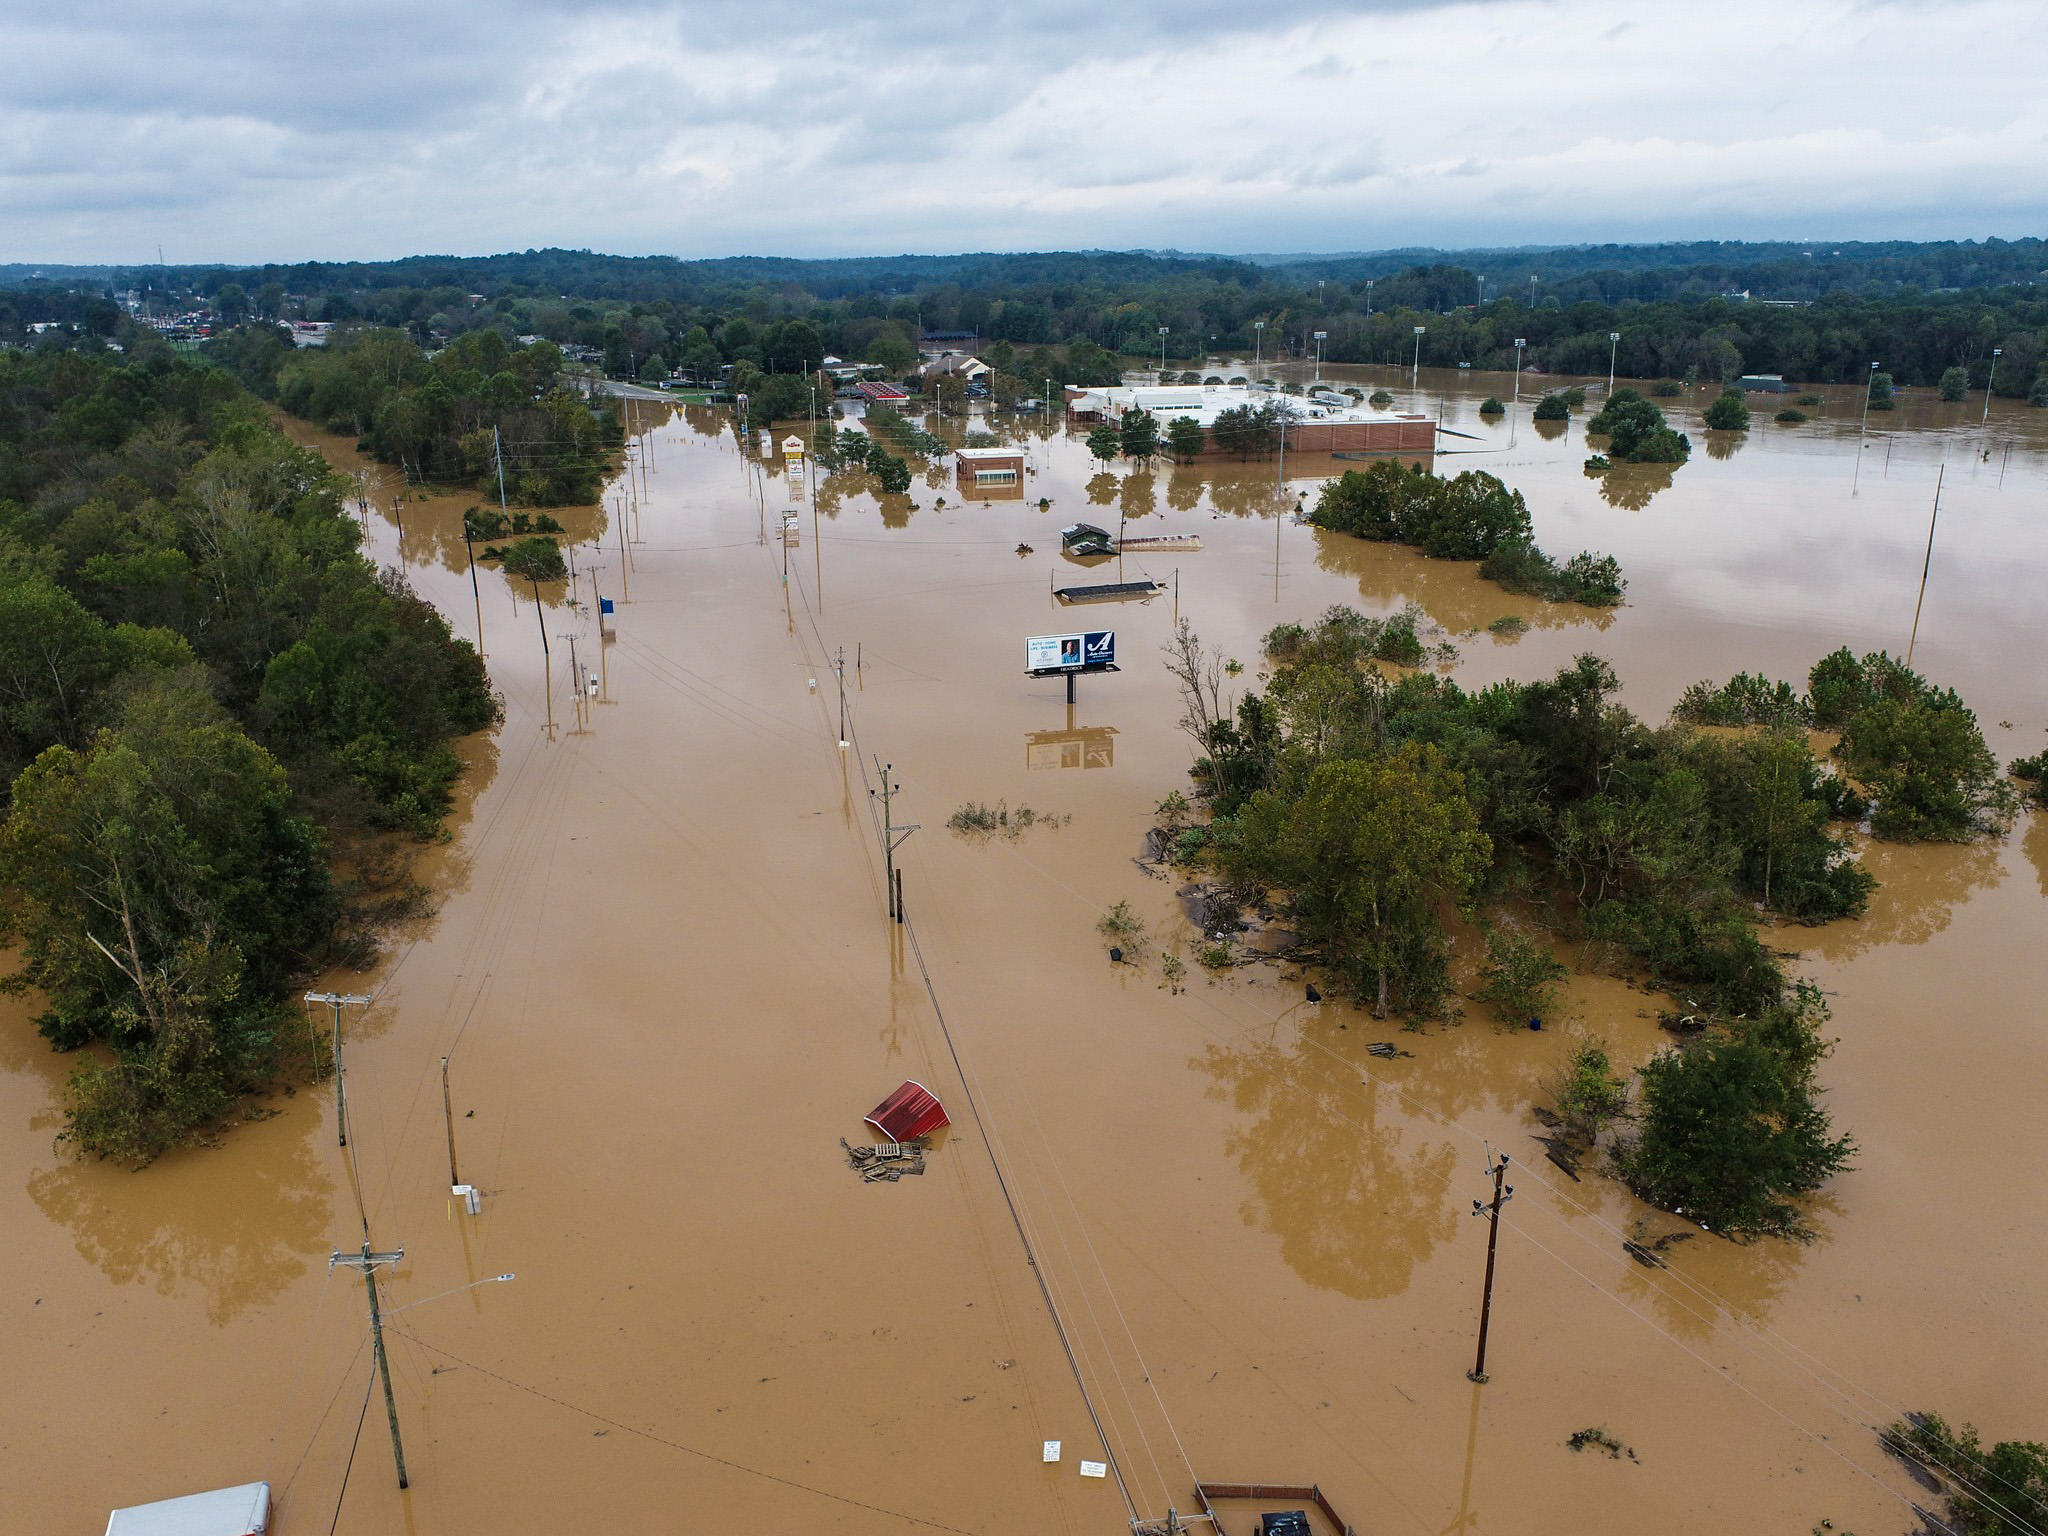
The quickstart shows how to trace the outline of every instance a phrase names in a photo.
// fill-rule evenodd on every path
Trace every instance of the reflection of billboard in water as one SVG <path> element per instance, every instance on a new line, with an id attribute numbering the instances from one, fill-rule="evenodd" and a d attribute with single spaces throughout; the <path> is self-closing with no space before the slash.
<path id="1" fill-rule="evenodd" d="M 1115 634 L 1109 630 L 1076 634 L 1027 638 L 1027 670 L 1033 673 L 1061 672 L 1112 668 L 1115 663 Z"/>
<path id="2" fill-rule="evenodd" d="M 1057 731 L 1034 732 L 1027 735 L 1027 769 L 1101 768 L 1113 765 L 1115 727 L 1099 726 Z"/>

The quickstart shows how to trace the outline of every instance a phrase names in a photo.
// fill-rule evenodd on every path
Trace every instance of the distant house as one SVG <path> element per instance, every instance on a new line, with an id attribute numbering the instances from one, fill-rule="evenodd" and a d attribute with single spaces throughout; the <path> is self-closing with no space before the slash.
<path id="1" fill-rule="evenodd" d="M 965 345 L 970 347 L 978 338 L 974 331 L 949 330 L 923 332 L 922 345 L 926 347 L 948 348 Z"/>
<path id="2" fill-rule="evenodd" d="M 1737 382 L 1737 388 L 1747 392 L 1786 393 L 1790 387 L 1781 375 L 1773 374 L 1752 374 L 1742 376 Z"/>
<path id="3" fill-rule="evenodd" d="M 936 378 L 956 377 L 969 382 L 984 380 L 994 372 L 989 366 L 971 355 L 949 353 L 926 363 L 920 373 L 928 384 Z"/>

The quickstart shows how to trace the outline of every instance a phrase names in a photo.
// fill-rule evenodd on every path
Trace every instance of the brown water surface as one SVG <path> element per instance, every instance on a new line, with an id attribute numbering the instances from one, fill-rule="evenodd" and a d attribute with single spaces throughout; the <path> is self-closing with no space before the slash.
<path id="1" fill-rule="evenodd" d="M 1191 1479 L 1318 1481 L 1362 1531 L 1904 1530 L 1912 1489 L 1867 1427 L 1922 1405 L 1976 1421 L 1992 1439 L 2048 1432 L 2044 1243 L 2022 1152 L 2048 1059 L 2048 848 L 2038 817 L 1983 848 L 1871 848 L 1883 886 L 1865 920 L 1774 935 L 1830 993 L 1840 1046 L 1823 1071 L 1830 1107 L 1862 1152 L 1815 1206 L 1811 1247 L 1693 1237 L 1657 1272 L 1630 1261 L 1620 1239 L 1681 1230 L 1593 1172 L 1577 1183 L 1542 1159 L 1530 1113 L 1569 1036 L 1500 1028 L 1475 1004 L 1462 1024 L 1414 1034 L 1305 994 L 1290 967 L 1267 960 L 1166 985 L 1157 955 L 1192 938 L 1172 885 L 1133 862 L 1156 801 L 1184 782 L 1190 752 L 1157 650 L 1179 613 L 1256 676 L 1261 634 L 1344 601 L 1381 613 L 1415 600 L 1458 647 L 1461 683 L 1545 675 L 1588 649 L 1613 658 L 1632 708 L 1659 719 L 1689 682 L 1749 668 L 1796 679 L 1826 650 L 1907 646 L 1938 468 L 1945 490 L 1914 662 L 1967 696 L 2005 757 L 2044 745 L 2043 414 L 1907 403 L 1866 438 L 1839 391 L 1802 427 L 1769 423 L 1623 488 L 1583 477 L 1584 433 L 1531 430 L 1532 378 L 1504 423 L 1476 413 L 1505 377 L 1375 370 L 1324 369 L 1443 416 L 1448 470 L 1482 466 L 1525 491 L 1546 549 L 1612 551 L 1630 577 L 1629 605 L 1604 615 L 1507 596 L 1457 565 L 1315 531 L 1282 514 L 1344 463 L 1330 458 L 1099 473 L 1078 441 L 1035 421 L 991 423 L 1029 442 L 1024 497 L 962 504 L 947 467 L 883 506 L 862 477 L 811 490 L 742 458 L 718 412 L 636 404 L 635 466 L 570 525 L 578 575 L 541 599 L 466 561 L 457 495 L 393 504 L 391 477 L 335 439 L 299 434 L 370 481 L 369 545 L 486 647 L 508 718 L 474 772 L 437 880 L 442 909 L 364 976 L 328 978 L 377 999 L 349 1028 L 350 1153 L 338 1150 L 327 1085 L 267 1100 L 277 1114 L 136 1174 L 66 1161 L 51 1144 L 64 1065 L 33 1038 L 26 999 L 0 1017 L 0 1221 L 12 1253 L 0 1422 L 0 1504 L 24 1530 L 97 1530 L 109 1507 L 267 1475 L 281 1492 L 283 1529 L 439 1533 L 551 1529 L 1117 1531 L 1128 1514 L 1115 1481 L 1081 1479 L 1100 1422 L 1139 1513 L 1192 1505 Z M 1059 526 L 1109 513 L 1204 539 L 1201 552 L 1109 561 L 1096 579 L 1154 577 L 1168 590 L 1150 603 L 1060 608 Z M 954 1115 L 922 1178 L 863 1187 L 837 1145 L 906 1076 L 930 1084 Z M 377 1246 L 407 1252 L 384 1286 L 412 1491 L 399 1494 L 366 1369 L 363 1285 L 325 1259 L 362 1241 L 358 1193 Z M 1486 1387 L 1467 1383 L 1486 1232 L 1469 1214 L 1489 1145 L 1515 1157 Z M 1658 1047 L 1657 998 L 1611 978 L 1579 976 L 1570 1013 L 1633 1064 Z M 1062 686 L 1022 675 L 1026 635 L 1114 627 L 1124 671 Z M 892 769 L 910 927 L 888 922 L 871 795 Z M 1009 839 L 944 830 L 968 799 L 1072 817 Z M 1094 924 L 1119 899 L 1147 920 L 1151 953 L 1112 968 Z M 479 1218 L 452 1209 L 438 1077 L 451 1056 L 460 1176 L 485 1192 Z M 1019 1240 L 1028 1233 L 1089 1393 L 1084 1402 Z M 1634 1450 L 1618 1460 L 1564 1442 L 1596 1424 Z M 604 694 L 577 714 L 569 640 Z M 599 644 L 596 594 L 618 599 L 614 640 Z M 1511 643 L 1484 632 L 1506 613 L 1532 626 Z M 847 750 L 834 661 L 844 647 Z"/>

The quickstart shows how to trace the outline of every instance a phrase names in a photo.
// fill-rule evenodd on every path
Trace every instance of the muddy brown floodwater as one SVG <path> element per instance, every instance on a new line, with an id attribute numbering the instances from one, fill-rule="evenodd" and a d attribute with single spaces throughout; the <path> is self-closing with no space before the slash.
<path id="1" fill-rule="evenodd" d="M 1966 694 L 2002 758 L 2044 746 L 2044 413 L 1908 402 L 1860 444 L 1855 399 L 1836 391 L 1811 423 L 1716 441 L 1678 472 L 1585 480 L 1582 427 L 1544 436 L 1520 407 L 1492 425 L 1476 409 L 1505 377 L 1425 374 L 1419 403 L 1454 431 L 1442 468 L 1487 467 L 1526 492 L 1545 547 L 1613 551 L 1630 579 L 1628 606 L 1602 616 L 1506 596 L 1459 566 L 1317 532 L 1275 515 L 1343 464 L 1301 460 L 1099 476 L 1077 439 L 1035 430 L 1021 498 L 966 499 L 943 473 L 886 508 L 854 483 L 799 495 L 741 455 L 720 414 L 636 404 L 636 468 L 571 525 L 579 579 L 544 596 L 553 667 L 544 671 L 533 603 L 492 569 L 479 572 L 483 637 L 508 718 L 475 742 L 452 843 L 429 859 L 440 912 L 367 974 L 324 979 L 376 999 L 347 1025 L 351 1146 L 340 1152 L 327 1085 L 269 1099 L 277 1114 L 136 1174 L 64 1160 L 51 1146 L 65 1061 L 40 1048 L 21 999 L 0 1018 L 0 1227 L 7 1239 L 0 1489 L 8 1529 L 91 1532 L 112 1507 L 268 1476 L 291 1532 L 463 1533 L 557 1529 L 1112 1532 L 1128 1519 L 1117 1481 L 1081 1478 L 1100 1423 L 1139 1514 L 1192 1507 L 1192 1479 L 1317 1482 L 1361 1532 L 1905 1529 L 1915 1491 L 1868 1427 L 1924 1405 L 2008 1439 L 2048 1433 L 2045 1243 L 2027 1143 L 2048 1061 L 2048 835 L 2035 817 L 1991 847 L 1871 849 L 1883 886 L 1864 920 L 1775 936 L 1831 994 L 1840 1046 L 1823 1071 L 1829 1107 L 1863 1150 L 1816 1204 L 1814 1244 L 1684 1242 L 1653 1272 L 1620 1247 L 1644 1208 L 1603 1177 L 1572 1183 L 1541 1158 L 1529 1107 L 1565 1049 L 1562 1032 L 1500 1032 L 1483 1013 L 1414 1035 L 1325 1001 L 1270 963 L 1162 985 L 1157 948 L 1192 937 L 1173 890 L 1133 862 L 1152 809 L 1190 762 L 1159 651 L 1178 611 L 1255 674 L 1260 634 L 1344 601 L 1378 613 L 1413 599 L 1453 635 L 1461 683 L 1547 674 L 1587 649 L 1612 657 L 1637 712 L 1660 719 L 1687 682 L 1748 669 L 1794 678 L 1834 646 L 1905 649 L 1939 466 L 1947 473 L 1915 664 Z M 368 542 L 470 635 L 478 623 L 452 497 L 392 506 L 386 471 L 301 431 L 372 487 Z M 1149 604 L 1058 609 L 1059 526 L 1123 516 L 1206 547 L 1121 562 L 1170 589 Z M 838 1144 L 906 1076 L 931 1085 L 954 1114 L 922 1178 L 862 1186 Z M 412 1490 L 400 1494 L 367 1364 L 363 1285 L 327 1255 L 362 1243 L 357 1194 L 378 1248 L 406 1250 L 383 1289 Z M 1486 1387 L 1468 1384 L 1485 1230 L 1470 1214 L 1488 1145 L 1514 1156 Z M 1572 1011 L 1631 1064 L 1657 1048 L 1656 998 L 1608 978 L 1576 977 Z M 1062 687 L 1022 676 L 1026 635 L 1114 627 L 1125 670 Z M 870 788 L 892 766 L 910 926 L 888 922 Z M 1072 822 L 979 841 L 944 830 L 954 808 L 1005 799 Z M 1119 899 L 1146 918 L 1154 949 L 1143 965 L 1109 966 L 1094 924 Z M 618 603 L 598 700 L 578 722 L 568 663 L 599 654 L 591 580 Z M 438 1077 L 450 1055 L 461 1176 L 484 1191 L 480 1217 L 452 1209 Z M 1088 1390 L 1084 1400 L 1023 1254 L 1028 1232 Z M 1325 369 L 1328 376 L 1408 392 L 1405 371 Z M 1634 1455 L 1566 1449 L 1599 1425 Z M 835 659 L 844 647 L 850 747 L 842 752 Z M 1512 612 L 1532 626 L 1510 643 L 1482 627 Z"/>

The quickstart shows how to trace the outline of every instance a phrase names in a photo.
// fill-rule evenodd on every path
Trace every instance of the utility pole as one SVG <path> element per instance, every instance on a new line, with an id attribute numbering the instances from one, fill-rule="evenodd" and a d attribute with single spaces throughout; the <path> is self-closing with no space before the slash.
<path id="1" fill-rule="evenodd" d="M 842 643 L 837 649 L 835 664 L 835 673 L 837 678 L 839 701 L 839 726 L 838 745 L 843 752 L 849 745 L 846 728 L 846 700 L 844 682 L 844 660 Z"/>
<path id="2" fill-rule="evenodd" d="M 1917 641 L 1917 630 L 1930 571 L 1942 483 L 1945 476 L 1945 463 L 1938 470 L 1937 488 L 1930 518 L 1930 525 L 1922 576 L 1911 630 L 1906 666 L 1910 670 Z"/>
<path id="3" fill-rule="evenodd" d="M 622 561 L 622 595 L 624 600 L 630 601 L 629 562 L 623 519 L 623 502 L 618 525 L 619 543 Z"/>
<path id="4" fill-rule="evenodd" d="M 575 634 L 571 634 L 569 638 L 572 662 L 572 685 L 575 691 L 575 712 L 578 732 L 583 729 L 584 718 L 583 697 L 584 690 L 581 670 L 577 655 Z"/>
<path id="5" fill-rule="evenodd" d="M 381 1316 L 374 1275 L 377 1266 L 401 1262 L 405 1256 L 403 1248 L 390 1252 L 374 1252 L 366 1235 L 359 1256 L 334 1251 L 330 1258 L 330 1270 L 338 1266 L 359 1268 L 364 1275 L 368 1297 L 374 1360 L 381 1377 L 400 1490 L 409 1487 L 388 1361 L 382 1333 Z"/>
<path id="6" fill-rule="evenodd" d="M 899 881 L 892 856 L 913 831 L 920 829 L 919 824 L 894 825 L 891 818 L 891 802 L 898 789 L 891 787 L 889 779 L 894 765 L 882 765 L 877 759 L 877 765 L 883 788 L 878 792 L 871 790 L 871 795 L 880 795 L 884 812 L 885 887 L 891 919 L 900 924 L 903 920 Z"/>
<path id="7" fill-rule="evenodd" d="M 1510 1160 L 1506 1153 L 1499 1154 L 1490 1171 L 1493 1179 L 1493 1194 L 1490 1204 L 1473 1201 L 1473 1214 L 1486 1216 L 1489 1221 L 1489 1236 L 1475 1367 L 1468 1374 L 1468 1380 L 1482 1384 L 1488 1380 L 1485 1368 L 1491 1301 L 1495 1270 L 1499 1215 L 1502 1207 L 1514 1194 L 1511 1186 L 1504 1187 L 1504 1176 Z"/>
<path id="8" fill-rule="evenodd" d="M 444 1103 L 444 1117 L 448 1149 L 451 1188 L 461 1183 L 457 1167 L 456 1146 L 452 1115 L 452 1103 L 449 1080 L 449 1057 L 445 1055 L 441 1059 L 441 1079 Z"/>
<path id="9" fill-rule="evenodd" d="M 604 622 L 605 602 L 598 587 L 596 569 L 594 565 L 591 572 L 594 605 L 596 610 L 600 656 L 601 701 L 608 701 L 608 659 L 605 646 L 606 630 Z"/>
<path id="10" fill-rule="evenodd" d="M 494 458 L 501 499 L 501 513 L 508 513 L 502 457 L 501 435 L 498 428 L 495 424 L 493 428 L 494 446 Z"/>
<path id="11" fill-rule="evenodd" d="M 368 1006 L 372 999 L 366 995 L 307 992 L 304 999 L 307 1003 L 322 1003 L 331 1006 L 333 1013 L 332 1049 L 334 1058 L 335 1098 L 338 1138 L 338 1146 L 347 1146 L 344 1087 L 341 1054 L 341 1010 L 344 1005 Z"/>
<path id="12" fill-rule="evenodd" d="M 462 523 L 475 604 L 478 633 L 477 650 L 480 659 L 485 659 L 480 593 L 470 519 L 466 512 Z"/>

